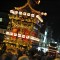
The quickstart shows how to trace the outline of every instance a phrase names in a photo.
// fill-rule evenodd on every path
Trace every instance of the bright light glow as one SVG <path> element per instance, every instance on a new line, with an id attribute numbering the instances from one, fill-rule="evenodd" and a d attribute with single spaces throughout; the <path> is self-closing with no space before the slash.
<path id="1" fill-rule="evenodd" d="M 47 31 L 45 31 L 45 37 L 47 35 Z"/>
<path id="2" fill-rule="evenodd" d="M 45 44 L 46 40 L 46 36 L 44 36 L 44 41 L 43 41 Z"/>
<path id="3" fill-rule="evenodd" d="M 46 53 L 48 50 L 48 48 L 43 48 L 43 52 Z"/>
<path id="4" fill-rule="evenodd" d="M 18 14 L 18 11 L 14 11 L 14 14 Z"/>
<path id="5" fill-rule="evenodd" d="M 42 12 L 41 11 L 41 15 L 47 16 L 47 13 L 45 12 L 46 13 Z"/>
<path id="6" fill-rule="evenodd" d="M 59 53 L 59 51 L 56 52 Z"/>
<path id="7" fill-rule="evenodd" d="M 14 10 L 10 10 L 10 13 L 14 14 Z"/>
<path id="8" fill-rule="evenodd" d="M 27 16 L 30 16 L 30 13 L 27 13 Z"/>
<path id="9" fill-rule="evenodd" d="M 32 14 L 31 13 L 31 17 L 34 17 L 36 15 Z"/>
<path id="10" fill-rule="evenodd" d="M 45 16 L 48 14 L 45 12 L 44 15 Z"/>
<path id="11" fill-rule="evenodd" d="M 23 15 L 26 16 L 26 12 L 23 12 Z"/>
<path id="12" fill-rule="evenodd" d="M 22 35 L 22 38 L 25 38 L 25 35 Z"/>
<path id="13" fill-rule="evenodd" d="M 41 11 L 41 15 L 44 15 L 43 11 L 42 13 Z"/>
<path id="14" fill-rule="evenodd" d="M 21 34 L 18 34 L 18 37 L 21 37 Z"/>
<path id="15" fill-rule="evenodd" d="M 36 48 L 38 49 L 39 52 L 41 49 L 41 47 Z"/>
<path id="16" fill-rule="evenodd" d="M 45 31 L 44 42 L 43 40 L 44 44 L 46 41 L 47 31 Z"/>
<path id="17" fill-rule="evenodd" d="M 22 13 L 23 12 L 19 11 L 19 15 L 22 15 Z"/>
<path id="18" fill-rule="evenodd" d="M 14 10 L 10 10 L 10 13 L 14 12 L 12 11 Z"/>
<path id="19" fill-rule="evenodd" d="M 43 19 L 38 15 L 36 15 L 36 19 L 37 18 L 41 21 L 39 22 L 43 22 Z"/>
<path id="20" fill-rule="evenodd" d="M 57 45 L 57 42 L 53 42 L 56 43 Z"/>
<path id="21" fill-rule="evenodd" d="M 2 22 L 2 18 L 0 18 L 0 22 Z"/>
<path id="22" fill-rule="evenodd" d="M 38 4 L 40 4 L 40 0 L 38 2 Z"/>
<path id="23" fill-rule="evenodd" d="M 40 4 L 40 0 L 35 0 L 36 4 Z"/>
<path id="24" fill-rule="evenodd" d="M 26 39 L 29 39 L 29 36 L 26 36 Z"/>
<path id="25" fill-rule="evenodd" d="M 10 35 L 13 36 L 13 32 L 10 32 Z"/>
<path id="26" fill-rule="evenodd" d="M 6 35 L 13 36 L 15 36 L 23 38 L 29 39 L 37 41 L 40 41 L 40 39 L 33 36 L 24 35 L 18 34 L 20 33 L 16 34 L 18 33 L 8 32 L 7 30 Z"/>
<path id="27" fill-rule="evenodd" d="M 30 36 L 30 38 L 31 40 L 40 41 L 40 39 L 32 36 Z"/>
<path id="28" fill-rule="evenodd" d="M 14 36 L 17 36 L 17 33 L 14 33 Z"/>
<path id="29" fill-rule="evenodd" d="M 6 34 L 7 35 L 11 34 L 7 31 Z"/>
<path id="30" fill-rule="evenodd" d="M 37 48 L 39 52 L 42 48 L 44 53 L 46 53 L 48 50 L 48 48 L 40 47 Z"/>
<path id="31" fill-rule="evenodd" d="M 40 41 L 40 39 L 38 38 L 33 39 L 36 41 Z"/>
<path id="32" fill-rule="evenodd" d="M 32 36 L 29 37 L 31 38 L 29 39 L 34 40 L 34 37 Z"/>

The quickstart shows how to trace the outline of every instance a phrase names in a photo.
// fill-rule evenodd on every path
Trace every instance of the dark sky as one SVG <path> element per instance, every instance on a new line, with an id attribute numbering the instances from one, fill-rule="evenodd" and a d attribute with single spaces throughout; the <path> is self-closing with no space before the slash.
<path id="1" fill-rule="evenodd" d="M 41 2 L 39 6 L 37 4 L 34 8 L 40 11 L 47 12 L 49 14 L 45 17 L 44 18 L 44 23 L 45 23 L 50 26 L 51 26 L 51 27 L 53 31 L 53 37 L 56 38 L 60 37 L 60 0 L 41 0 Z M 0 0 L 0 11 L 7 12 L 11 9 L 12 9 L 17 6 L 21 6 L 25 4 L 26 2 L 26 0 Z M 37 8 L 37 6 L 38 6 L 38 7 Z"/>

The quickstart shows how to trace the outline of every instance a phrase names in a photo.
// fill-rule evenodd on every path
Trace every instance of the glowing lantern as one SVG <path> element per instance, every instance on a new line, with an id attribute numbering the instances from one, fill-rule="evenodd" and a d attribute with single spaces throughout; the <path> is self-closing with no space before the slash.
<path id="1" fill-rule="evenodd" d="M 18 30 L 19 29 L 15 28 L 13 29 L 12 30 L 13 34 L 12 38 L 14 39 L 12 40 L 16 40 L 17 35 L 16 37 Z"/>
<path id="2" fill-rule="evenodd" d="M 15 27 L 12 31 L 13 33 L 17 33 L 18 31 L 17 27 L 16 29 Z"/>

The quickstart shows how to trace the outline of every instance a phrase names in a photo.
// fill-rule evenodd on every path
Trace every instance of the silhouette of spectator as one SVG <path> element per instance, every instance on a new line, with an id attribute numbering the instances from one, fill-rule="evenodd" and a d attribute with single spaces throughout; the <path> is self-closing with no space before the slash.
<path id="1" fill-rule="evenodd" d="M 5 60 L 12 60 L 13 55 L 11 54 L 13 53 L 8 52 L 6 56 Z"/>
<path id="2" fill-rule="evenodd" d="M 23 55 L 18 58 L 18 60 L 29 60 L 29 57 L 25 54 L 27 53 L 23 52 Z"/>

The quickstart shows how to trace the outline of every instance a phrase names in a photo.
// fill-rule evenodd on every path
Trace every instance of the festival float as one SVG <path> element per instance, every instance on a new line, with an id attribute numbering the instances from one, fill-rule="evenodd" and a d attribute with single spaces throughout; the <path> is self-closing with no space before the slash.
<path id="1" fill-rule="evenodd" d="M 38 11 L 33 8 L 32 9 L 31 3 L 33 2 L 30 2 L 34 0 L 27 0 L 27 3 L 21 7 L 14 7 L 14 9 L 10 10 L 10 14 L 8 14 L 9 16 L 10 21 L 7 27 L 7 29 L 6 33 L 4 37 L 4 41 L 2 41 L 6 43 L 7 50 L 8 49 L 12 48 L 12 49 L 17 48 L 27 47 L 28 49 L 32 48 L 32 44 L 35 43 L 35 44 L 39 44 L 40 40 L 39 35 L 40 30 L 39 32 L 39 28 L 37 28 L 34 26 L 39 24 L 37 23 L 43 23 L 43 21 L 42 16 L 45 15 L 46 17 L 47 13 L 45 13 Z M 40 3 L 40 0 L 35 0 L 35 3 L 38 4 Z M 14 47 L 15 48 L 13 48 L 13 47 Z"/>

